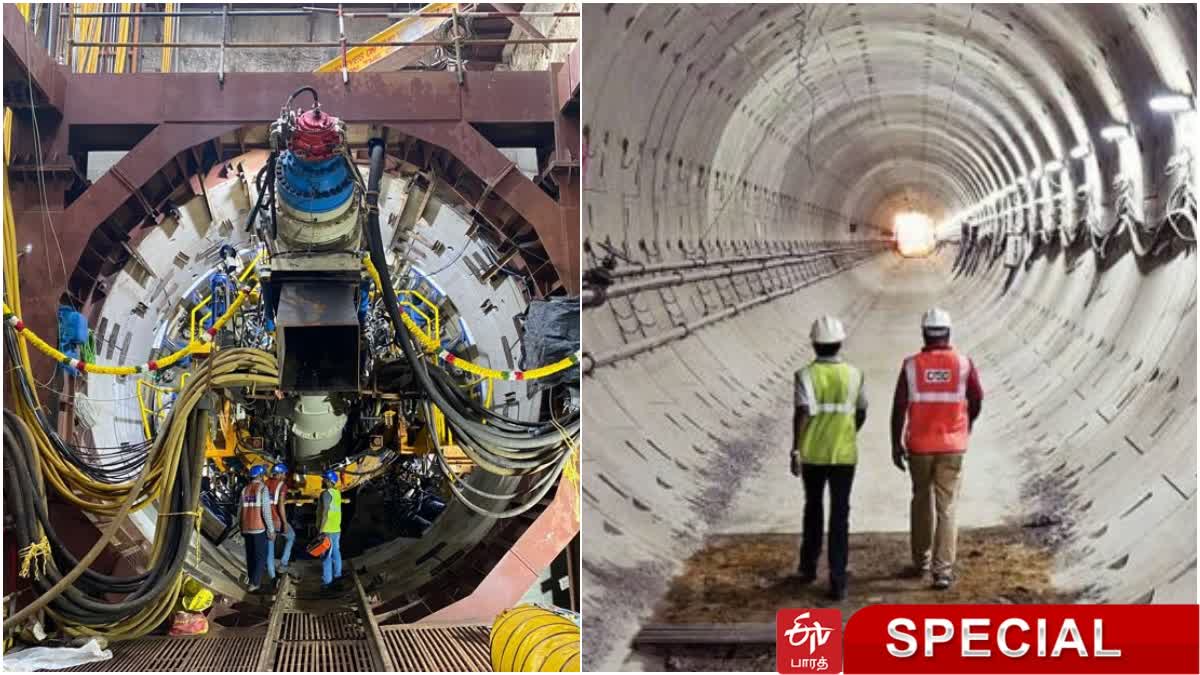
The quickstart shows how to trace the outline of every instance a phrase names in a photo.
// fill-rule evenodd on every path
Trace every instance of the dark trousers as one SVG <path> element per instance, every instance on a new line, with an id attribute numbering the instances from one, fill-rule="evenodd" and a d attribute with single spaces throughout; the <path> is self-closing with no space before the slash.
<path id="1" fill-rule="evenodd" d="M 267 535 L 264 531 L 256 534 L 242 534 L 245 546 L 247 570 L 250 588 L 260 587 L 266 569 L 267 555 Z"/>
<path id="2" fill-rule="evenodd" d="M 851 465 L 832 465 L 802 464 L 801 475 L 805 492 L 805 506 L 799 572 L 803 575 L 814 576 L 821 551 L 824 526 L 824 487 L 829 484 L 831 510 L 829 518 L 828 555 L 831 585 L 835 590 L 846 586 L 846 570 L 848 555 L 848 543 L 850 496 L 855 467 Z"/>

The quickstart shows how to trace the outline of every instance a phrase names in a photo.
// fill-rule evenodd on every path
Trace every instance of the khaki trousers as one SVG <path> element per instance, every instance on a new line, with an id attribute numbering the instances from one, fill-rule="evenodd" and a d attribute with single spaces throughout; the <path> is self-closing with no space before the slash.
<path id="1" fill-rule="evenodd" d="M 911 505 L 911 548 L 913 564 L 919 568 L 929 568 L 935 576 L 952 574 L 956 556 L 957 529 L 955 515 L 955 508 L 959 490 L 963 453 L 940 453 L 936 454 L 909 454 L 909 469 L 913 490 Z"/>

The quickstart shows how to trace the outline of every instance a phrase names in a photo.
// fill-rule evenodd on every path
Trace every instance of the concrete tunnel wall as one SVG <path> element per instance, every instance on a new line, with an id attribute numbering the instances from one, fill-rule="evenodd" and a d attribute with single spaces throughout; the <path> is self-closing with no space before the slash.
<path id="1" fill-rule="evenodd" d="M 1168 174 L 1165 166 L 1187 153 L 1197 116 L 1155 113 L 1147 100 L 1170 91 L 1194 97 L 1196 6 L 833 5 L 699 6 L 585 5 L 585 270 L 613 258 L 621 284 L 655 278 L 649 289 L 618 296 L 585 311 L 587 464 L 584 587 L 589 669 L 619 667 L 639 626 L 708 531 L 799 531 L 799 485 L 786 475 L 794 370 L 811 358 L 807 326 L 820 312 L 839 314 L 851 329 L 847 348 L 897 338 L 896 360 L 919 345 L 916 312 L 888 334 L 854 336 L 855 327 L 900 305 L 942 304 L 955 316 L 955 341 L 981 368 L 987 394 L 978 442 L 1010 452 L 1015 461 L 966 482 L 962 508 L 969 523 L 1020 520 L 1053 503 L 1066 514 L 1069 537 L 1058 549 L 1055 582 L 1094 602 L 1196 602 L 1196 266 L 1194 247 L 1177 239 L 1153 261 L 1124 241 L 1161 223 L 1172 189 L 1195 182 L 1195 165 Z M 955 243 L 925 262 L 905 261 L 871 243 L 889 236 L 893 214 L 908 208 L 923 211 L 955 236 L 965 218 L 990 250 L 976 254 L 969 274 L 954 271 Z M 903 516 L 854 512 L 851 528 L 907 529 L 907 497 L 893 488 L 855 486 L 893 501 Z M 799 262 L 788 254 L 827 247 L 858 242 L 866 258 Z M 993 257 L 1007 239 L 1025 244 L 1015 273 Z M 891 379 L 881 385 L 869 424 L 886 425 Z M 735 259 L 755 270 L 694 281 L 697 272 L 731 270 L 713 259 Z M 1112 144 L 1101 139 L 1100 128 L 1130 122 L 1134 138 Z M 687 270 L 644 275 L 639 265 L 686 263 Z M 1031 197 L 1049 203 L 1005 215 L 1003 209 Z M 887 448 L 869 448 L 862 462 L 889 463 Z M 1064 171 L 1036 171 L 1052 158 L 1064 162 Z M 1068 152 L 1081 144 L 1091 151 L 1077 161 Z M 1122 181 L 1132 197 L 1121 206 Z"/>

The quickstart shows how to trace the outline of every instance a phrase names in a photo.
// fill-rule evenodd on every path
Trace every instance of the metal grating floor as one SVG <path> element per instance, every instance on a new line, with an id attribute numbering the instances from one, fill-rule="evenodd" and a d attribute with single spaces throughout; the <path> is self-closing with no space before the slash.
<path id="1" fill-rule="evenodd" d="M 492 671 L 489 644 L 490 627 L 483 625 L 441 626 L 400 625 L 380 627 L 384 643 L 399 671 L 420 672 L 488 672 Z"/>
<path id="2" fill-rule="evenodd" d="M 216 631 L 207 636 L 195 637 L 148 637 L 135 640 L 111 643 L 113 658 L 107 661 L 91 663 L 66 669 L 68 672 L 253 672 L 262 648 L 265 632 L 261 630 Z"/>
<path id="3" fill-rule="evenodd" d="M 281 642 L 276 657 L 274 670 L 278 672 L 369 672 L 373 670 L 368 646 L 366 640 L 338 640 L 334 641 Z"/>
<path id="4" fill-rule="evenodd" d="M 290 642 L 329 640 L 364 640 L 367 636 L 361 618 L 357 612 L 349 611 L 340 611 L 321 615 L 300 612 L 288 612 L 283 615 L 279 639 Z"/>
<path id="5" fill-rule="evenodd" d="M 225 629 L 200 637 L 149 637 L 111 644 L 114 657 L 108 661 L 87 664 L 69 669 L 65 672 L 253 672 L 263 650 L 266 633 L 261 629 Z M 369 672 L 373 669 L 365 630 L 353 612 L 324 615 L 285 614 L 283 630 L 290 637 L 279 642 L 273 669 L 279 672 Z M 413 625 L 380 626 L 383 643 L 400 672 L 489 672 L 491 668 L 489 645 L 489 627 L 484 625 L 434 626 Z"/>

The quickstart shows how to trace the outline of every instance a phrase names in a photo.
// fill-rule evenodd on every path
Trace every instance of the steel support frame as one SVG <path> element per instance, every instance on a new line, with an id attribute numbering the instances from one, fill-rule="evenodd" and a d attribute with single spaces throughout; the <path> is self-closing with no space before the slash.
<path id="1" fill-rule="evenodd" d="M 570 544 L 580 530 L 580 493 L 578 484 L 564 477 L 559 482 L 553 499 L 539 516 L 518 538 L 470 594 L 421 619 L 419 623 L 491 622 L 503 611 L 514 606 L 538 581 L 540 575 L 561 552 L 571 550 Z"/>
<path id="2" fill-rule="evenodd" d="M 6 107 L 35 106 L 49 110 L 60 116 L 63 108 L 67 83 L 64 69 L 57 65 L 30 31 L 15 4 L 4 4 L 3 9 L 4 75 L 5 80 L 4 95 Z M 29 87 L 33 87 L 33 101 L 27 100 Z"/>
<path id="3" fill-rule="evenodd" d="M 559 189 L 559 201 L 521 173 L 474 125 L 535 125 L 554 128 L 553 166 L 572 162 L 578 146 L 578 124 L 564 119 L 564 86 L 563 71 L 574 73 L 577 93 L 577 62 L 545 72 L 467 71 L 465 86 L 459 86 L 455 73 L 429 72 L 360 73 L 346 86 L 337 73 L 227 73 L 222 84 L 210 73 L 90 75 L 68 73 L 33 42 L 16 71 L 6 71 L 6 89 L 26 82 L 27 72 L 44 98 L 38 105 L 43 167 L 55 170 L 55 180 L 47 183 L 46 206 L 34 181 L 13 185 L 13 201 L 19 241 L 52 248 L 54 255 L 32 255 L 21 263 L 28 325 L 41 335 L 54 335 L 57 298 L 67 284 L 59 267 L 66 266 L 70 289 L 87 300 L 96 288 L 97 255 L 110 267 L 122 261 L 121 244 L 131 232 L 114 232 L 110 218 L 134 216 L 135 225 L 145 225 L 147 216 L 159 221 L 166 197 L 160 190 L 150 199 L 145 186 L 174 162 L 179 172 L 208 168 L 198 148 L 216 142 L 220 161 L 220 138 L 247 127 L 264 125 L 277 118 L 280 103 L 299 86 L 313 85 L 321 92 L 323 108 L 336 111 L 347 123 L 391 128 L 445 150 L 485 184 L 484 198 L 473 204 L 486 219 L 487 205 L 498 198 L 536 233 L 564 290 L 578 293 L 578 183 Z M 72 158 L 85 151 L 131 149 L 115 167 L 68 204 L 68 190 L 80 180 Z M 18 111 L 11 178 L 31 177 L 35 166 L 28 112 Z M 34 39 L 13 7 L 5 6 L 5 49 L 24 57 L 24 43 Z M 542 285 L 541 292 L 553 291 L 558 285 Z"/>
<path id="4" fill-rule="evenodd" d="M 34 243 L 35 253 L 22 258 L 20 271 L 26 323 L 39 335 L 55 336 L 58 296 L 68 286 L 84 299 L 95 298 L 95 311 L 103 301 L 103 277 L 120 267 L 128 253 L 122 243 L 133 244 L 172 209 L 171 199 L 192 197 L 191 177 L 225 158 L 220 139 L 275 120 L 281 102 L 299 86 L 314 85 L 322 94 L 322 105 L 352 124 L 367 124 L 409 136 L 452 156 L 484 185 L 474 205 L 481 216 L 518 234 L 533 230 L 546 251 L 558 279 L 555 286 L 578 294 L 579 246 L 578 171 L 572 179 L 570 165 L 578 150 L 578 122 L 563 116 L 572 98 L 578 102 L 578 48 L 573 54 L 574 64 L 557 65 L 549 72 L 466 72 L 464 87 L 453 73 L 360 73 L 346 86 L 338 73 L 226 73 L 222 84 L 212 73 L 76 75 L 53 63 L 33 38 L 16 8 L 4 6 L 5 92 L 34 89 L 34 99 L 17 105 L 13 136 L 12 195 L 19 244 Z M 453 610 L 478 614 L 510 593 L 501 587 L 513 583 L 523 592 L 578 531 L 575 494 L 563 484 L 554 501 L 502 558 L 476 591 Z M 558 200 L 522 174 L 475 125 L 529 124 L 554 129 L 550 159 L 539 181 L 549 177 L 558 191 Z M 90 150 L 129 150 L 127 154 L 104 175 L 80 193 L 83 178 L 74 158 Z M 55 366 L 42 358 L 35 362 L 35 375 L 44 381 Z M 39 162 L 33 144 L 32 114 L 36 111 L 42 150 Z M 35 174 L 43 169 L 44 194 Z"/>

